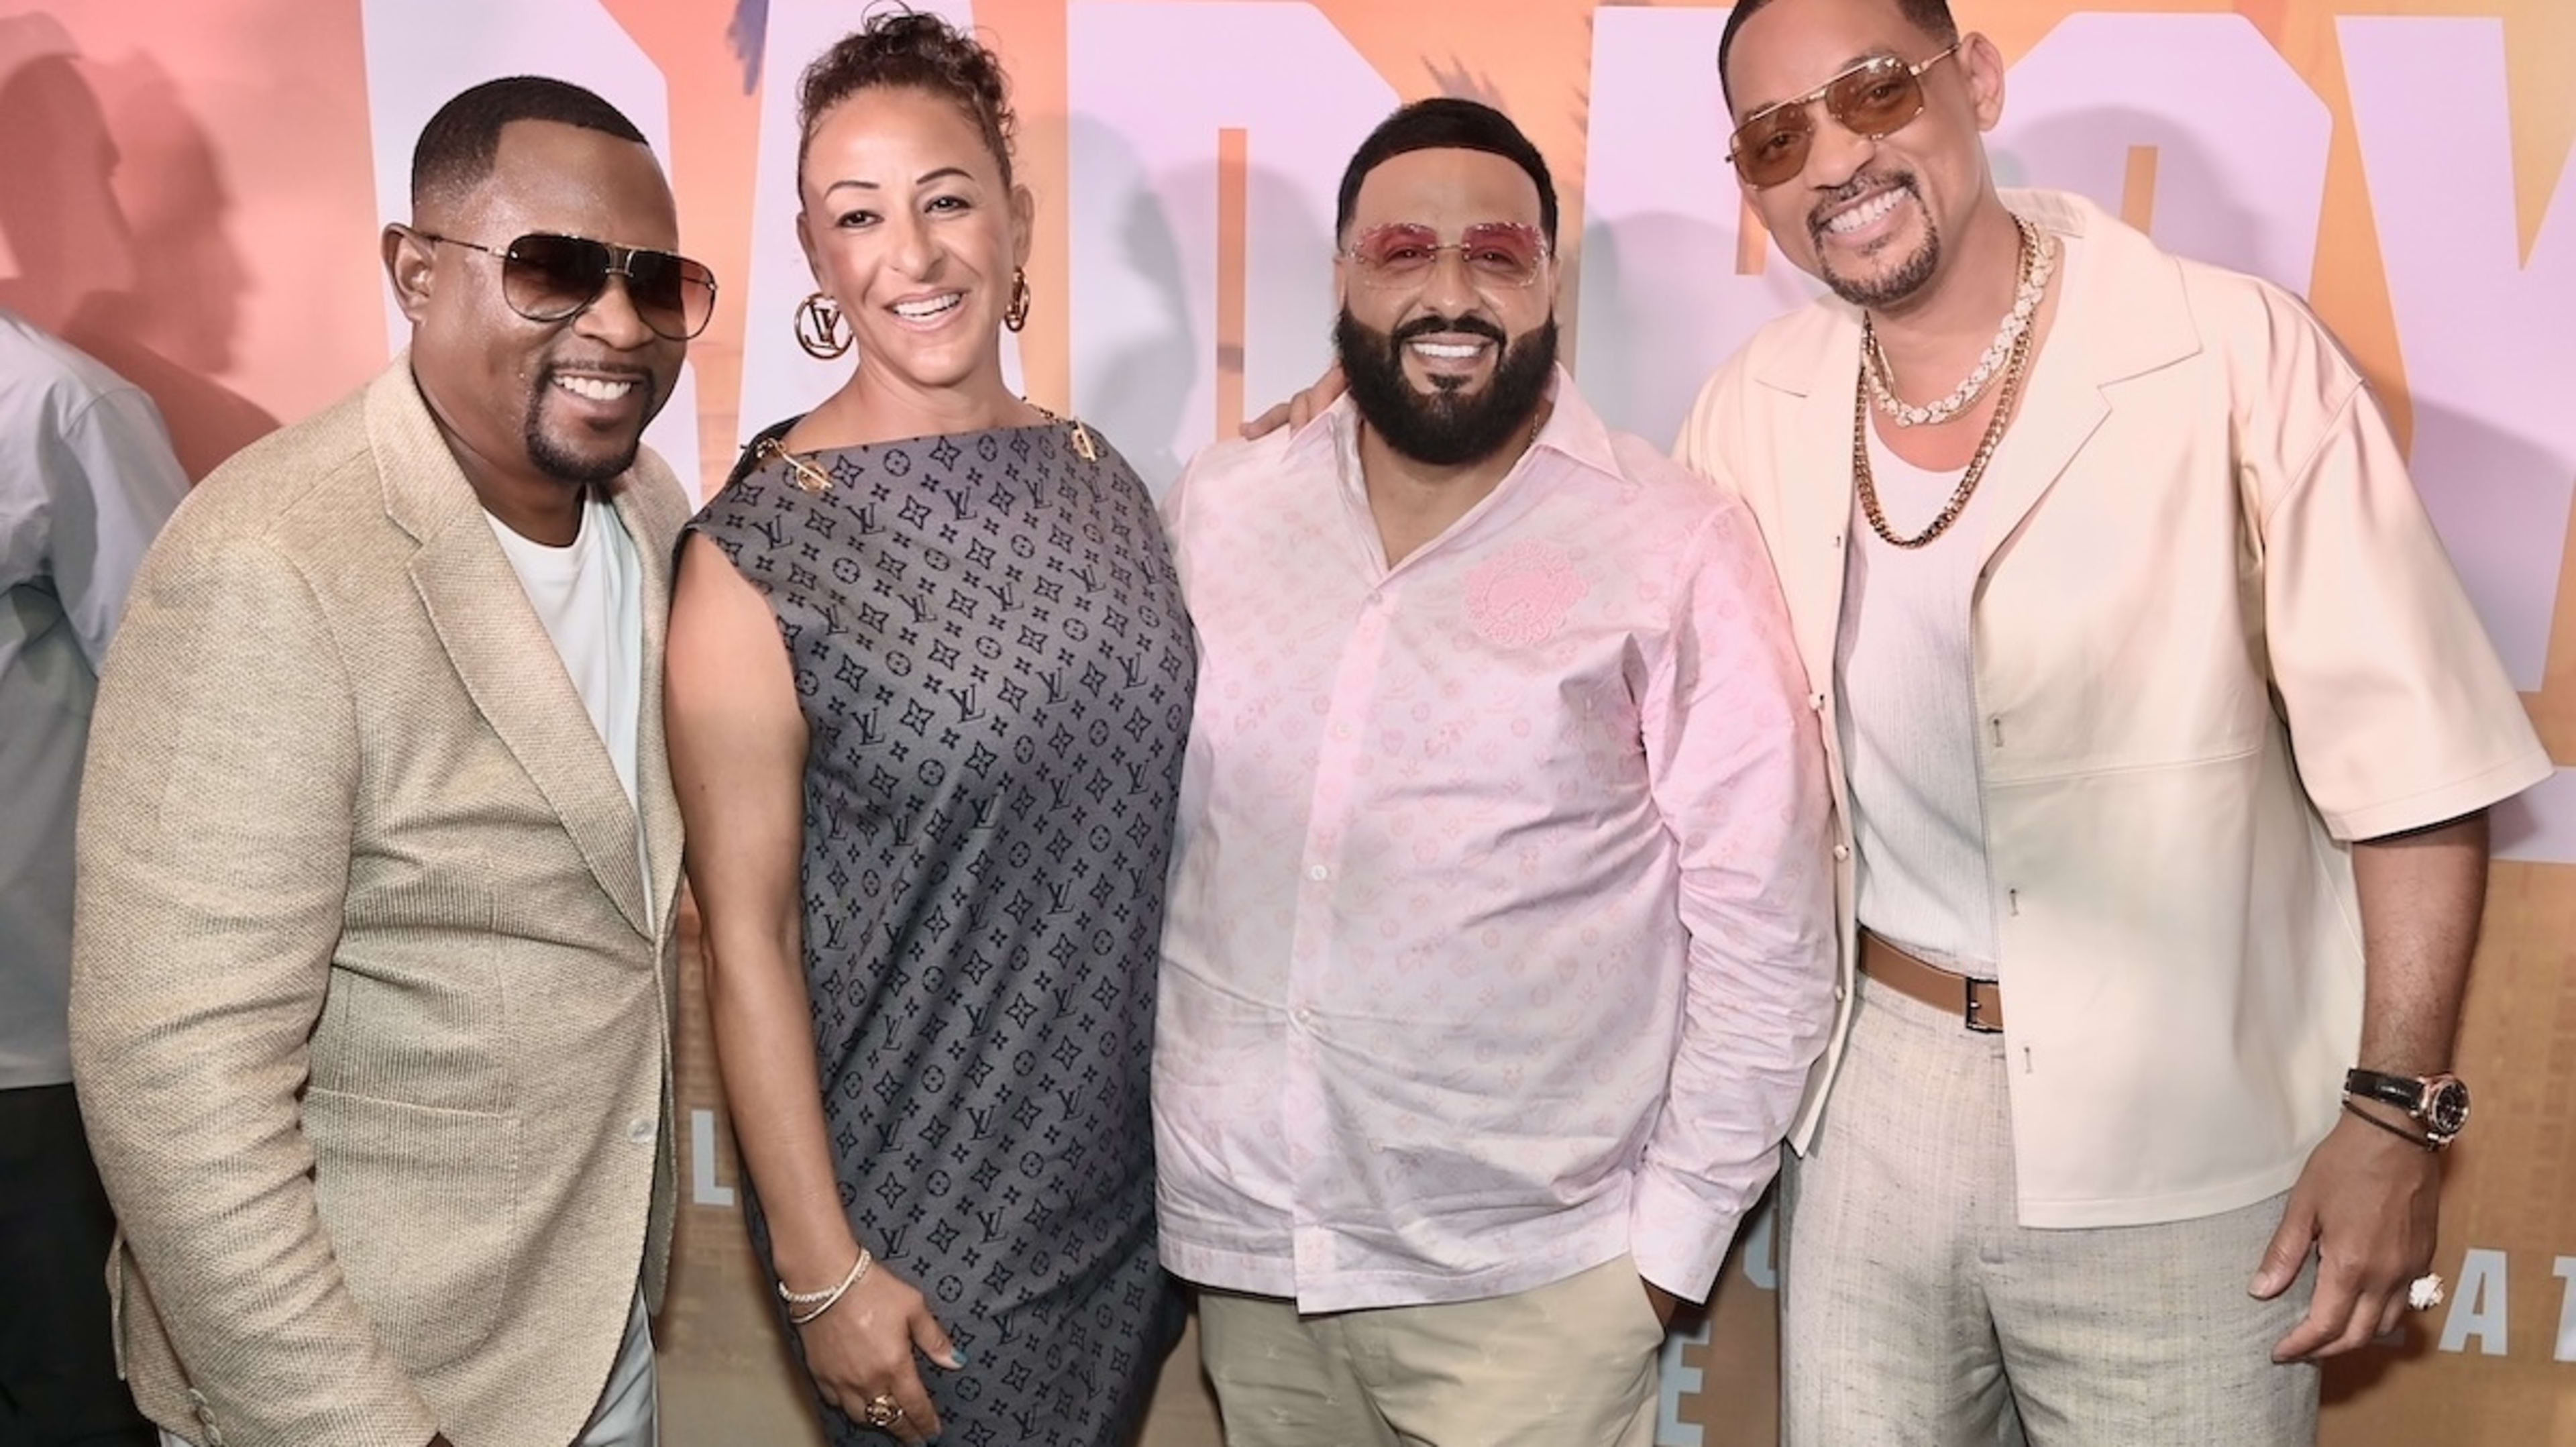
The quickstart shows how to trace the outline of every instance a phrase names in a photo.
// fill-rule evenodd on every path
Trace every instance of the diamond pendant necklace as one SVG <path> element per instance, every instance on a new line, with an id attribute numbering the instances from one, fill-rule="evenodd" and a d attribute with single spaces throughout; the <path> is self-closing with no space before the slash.
<path id="1" fill-rule="evenodd" d="M 2019 232 L 2018 283 L 2015 303 L 1972 372 L 1949 395 L 1921 407 L 1906 403 L 1895 395 L 1892 368 L 1865 314 L 1863 321 L 1868 380 L 1876 405 L 1900 428 L 1935 425 L 1951 420 L 1978 399 L 2005 365 L 2018 342 L 2030 330 L 2055 266 L 2054 242 L 2030 222 L 2016 215 L 2014 221 Z"/>

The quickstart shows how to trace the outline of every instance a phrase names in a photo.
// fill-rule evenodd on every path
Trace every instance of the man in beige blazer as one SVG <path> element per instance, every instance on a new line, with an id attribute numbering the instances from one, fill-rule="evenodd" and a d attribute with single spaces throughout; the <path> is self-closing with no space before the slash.
<path id="1" fill-rule="evenodd" d="M 2440 1150 L 2465 1123 L 2466 1091 L 2447 1070 L 2485 882 L 2485 810 L 2551 770 L 2451 570 L 2363 379 L 2299 300 L 2260 280 L 2174 257 L 2079 197 L 1996 190 L 1979 135 L 2001 116 L 2003 60 L 1983 36 L 1961 35 L 1942 0 L 1738 0 L 1720 51 L 1737 176 L 1786 256 L 1836 294 L 1765 328 L 1710 381 L 1681 437 L 1682 458 L 1748 500 L 1769 543 L 1824 727 L 1839 814 L 1845 1009 L 1794 1130 L 1783 1277 L 1784 1439 L 1791 1444 L 2294 1444 L 2315 1439 L 2318 1357 L 2362 1346 L 2430 1297 Z"/>
<path id="2" fill-rule="evenodd" d="M 653 1440 L 648 1306 L 662 1289 L 673 1194 L 669 1046 L 680 825 L 663 758 L 660 669 L 668 557 L 687 505 L 670 471 L 638 443 L 714 300 L 705 270 L 676 257 L 676 208 L 656 161 L 631 122 L 587 90 L 524 77 L 468 90 L 429 122 L 414 157 L 411 225 L 386 229 L 383 258 L 413 334 L 408 354 L 350 398 L 245 450 L 200 486 L 148 555 L 103 677 L 83 795 L 72 1012 L 76 1084 L 123 1237 L 109 1264 L 124 1372 L 169 1441 L 315 1447 L 540 1447 Z"/>

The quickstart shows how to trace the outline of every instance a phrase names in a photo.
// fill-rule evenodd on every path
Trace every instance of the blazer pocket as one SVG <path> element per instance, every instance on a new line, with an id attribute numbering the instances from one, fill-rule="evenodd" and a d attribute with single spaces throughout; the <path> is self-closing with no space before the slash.
<path id="1" fill-rule="evenodd" d="M 313 1087 L 306 1092 L 304 1126 L 316 1153 L 315 1188 L 320 1215 L 349 1289 L 395 1358 L 416 1373 L 453 1363 L 489 1339 L 508 1301 L 519 1243 L 516 1223 L 521 1127 L 514 1117 L 423 1106 Z"/>

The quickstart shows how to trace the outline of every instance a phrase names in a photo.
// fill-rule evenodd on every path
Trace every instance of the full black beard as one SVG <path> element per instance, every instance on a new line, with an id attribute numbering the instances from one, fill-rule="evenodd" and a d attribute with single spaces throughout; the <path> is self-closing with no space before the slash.
<path id="1" fill-rule="evenodd" d="M 1556 358 L 1557 328 L 1553 318 L 1515 343 L 1496 326 L 1477 317 L 1418 317 L 1388 333 L 1361 325 L 1345 306 L 1335 324 L 1334 339 L 1351 398 L 1361 417 L 1400 455 L 1432 466 L 1453 467 L 1481 461 L 1522 438 L 1546 395 Z M 1450 383 L 1428 394 L 1417 391 L 1403 373 L 1403 346 L 1416 336 L 1445 333 L 1485 336 L 1501 349 L 1500 360 L 1482 391 L 1467 393 Z"/>
<path id="2" fill-rule="evenodd" d="M 594 485 L 608 482 L 626 473 L 633 465 L 640 449 L 640 432 L 618 452 L 603 457 L 578 453 L 561 446 L 543 428 L 540 417 L 552 386 L 553 370 L 549 367 L 539 371 L 526 414 L 524 440 L 530 460 L 545 475 L 571 484 Z M 645 392 L 643 414 L 648 421 L 660 410 L 654 394 L 656 382 L 649 374 L 638 374 L 633 379 Z"/>
<path id="3" fill-rule="evenodd" d="M 1921 245 L 1894 270 L 1867 282 L 1836 274 L 1826 256 L 1823 227 L 1811 218 L 1809 225 L 1819 262 L 1819 277 L 1840 299 L 1864 309 L 1883 310 L 1904 302 L 1928 283 L 1938 268 L 1941 254 L 1941 237 L 1928 209 L 1924 207 L 1913 177 L 1909 174 L 1888 178 L 1912 198 L 1924 217 L 1925 236 Z M 1815 209 L 1820 211 L 1871 185 L 1881 178 L 1856 177 Z"/>

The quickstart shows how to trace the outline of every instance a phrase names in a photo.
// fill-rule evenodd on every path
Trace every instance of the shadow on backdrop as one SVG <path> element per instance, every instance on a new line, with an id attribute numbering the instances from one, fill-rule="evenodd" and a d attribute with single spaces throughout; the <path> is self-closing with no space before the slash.
<path id="1" fill-rule="evenodd" d="M 43 11 L 0 16 L 0 233 L 16 270 L 0 280 L 0 303 L 95 357 L 149 393 L 160 407 L 182 466 L 193 480 L 279 424 L 277 419 L 217 379 L 232 369 L 250 275 L 228 230 L 233 205 L 211 144 L 161 64 L 142 54 L 105 66 L 79 56 L 61 22 Z"/>

